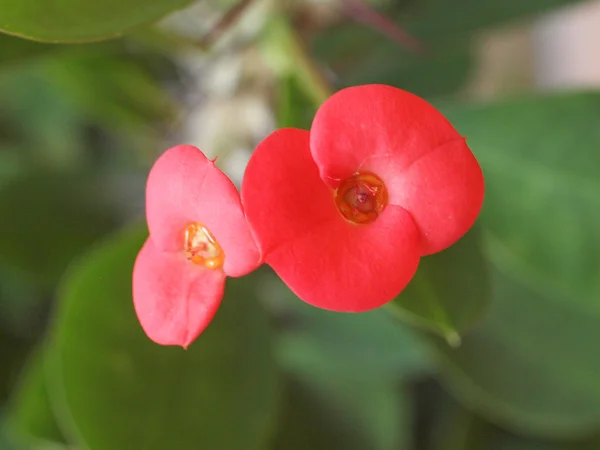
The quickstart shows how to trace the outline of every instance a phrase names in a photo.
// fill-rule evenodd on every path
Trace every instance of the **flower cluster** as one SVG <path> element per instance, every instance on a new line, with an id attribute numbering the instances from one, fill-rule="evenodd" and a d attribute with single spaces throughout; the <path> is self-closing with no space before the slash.
<path id="1" fill-rule="evenodd" d="M 153 341 L 167 345 L 189 345 L 211 321 L 222 298 L 225 276 L 242 276 L 266 262 L 299 298 L 315 306 L 333 311 L 358 312 L 376 308 L 395 298 L 413 277 L 422 256 L 438 252 L 455 243 L 474 224 L 482 205 L 485 185 L 479 165 L 460 134 L 431 104 L 409 93 L 383 84 L 346 88 L 333 95 L 318 109 L 310 130 L 286 129 L 276 130 L 258 145 L 246 169 L 240 195 L 226 176 L 196 148 L 184 145 L 170 149 L 157 161 L 150 174 L 147 187 L 147 218 L 150 235 L 135 264 L 133 280 L 134 305 L 143 328 Z"/>

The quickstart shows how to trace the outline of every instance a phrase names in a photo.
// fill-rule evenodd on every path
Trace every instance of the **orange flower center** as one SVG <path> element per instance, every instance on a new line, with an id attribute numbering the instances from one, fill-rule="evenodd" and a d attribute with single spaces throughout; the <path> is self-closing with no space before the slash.
<path id="1" fill-rule="evenodd" d="M 195 264 L 204 266 L 209 269 L 221 269 L 224 263 L 225 255 L 220 245 L 210 231 L 201 222 L 196 222 L 187 226 L 184 231 L 184 247 L 187 259 Z"/>
<path id="2" fill-rule="evenodd" d="M 374 174 L 367 172 L 357 173 L 343 181 L 335 191 L 335 202 L 341 215 L 347 220 L 353 223 L 362 224 L 373 222 L 384 209 L 388 202 L 388 196 L 386 187 L 382 180 Z"/>

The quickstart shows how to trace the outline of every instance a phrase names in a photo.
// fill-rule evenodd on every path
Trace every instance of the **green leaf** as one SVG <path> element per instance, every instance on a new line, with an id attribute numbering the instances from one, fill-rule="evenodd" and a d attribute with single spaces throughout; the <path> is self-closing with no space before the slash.
<path id="1" fill-rule="evenodd" d="M 26 354 L 30 349 L 31 343 L 21 338 L 15 336 L 0 326 L 0 366 L 3 370 L 0 370 L 0 404 L 5 402 L 17 381 L 20 371 L 26 360 Z"/>
<path id="2" fill-rule="evenodd" d="M 73 54 L 51 62 L 44 68 L 50 80 L 63 95 L 71 99 L 88 117 L 110 128 L 145 127 L 147 133 L 154 132 L 150 124 L 169 119 L 175 110 L 175 105 L 164 88 L 143 66 L 140 61 L 128 56 L 109 55 L 101 56 L 93 54 Z"/>
<path id="3" fill-rule="evenodd" d="M 481 163 L 486 177 L 486 199 L 482 216 L 487 253 L 495 268 L 492 307 L 485 321 L 467 337 L 460 349 L 452 350 L 442 344 L 438 345 L 446 359 L 445 382 L 461 401 L 497 422 L 517 431 L 552 436 L 569 436 L 581 434 L 600 427 L 600 360 L 597 356 L 600 337 L 600 233 L 600 184 L 596 173 L 600 163 L 600 128 L 600 94 L 565 94 L 547 97 L 514 100 L 495 105 L 447 109 L 448 115 L 462 133 L 469 136 L 468 142 Z"/>
<path id="4" fill-rule="evenodd" d="M 316 308 L 301 301 L 270 271 L 263 282 L 263 295 L 277 315 L 282 326 L 277 341 L 277 354 L 280 364 L 288 374 L 284 407 L 274 442 L 270 448 L 274 450 L 312 450 L 340 448 L 347 450 L 392 450 L 409 447 L 410 437 L 409 396 L 400 386 L 403 381 L 432 371 L 433 362 L 429 357 L 429 350 L 408 327 L 399 324 L 383 310 L 354 314 L 337 313 Z"/>
<path id="5" fill-rule="evenodd" d="M 288 75 L 281 80 L 279 84 L 279 89 L 277 115 L 277 123 L 279 128 L 293 127 L 309 130 L 316 110 L 316 109 L 306 93 L 302 90 L 299 82 L 296 76 L 292 75 Z"/>
<path id="6" fill-rule="evenodd" d="M 6 264 L 32 276 L 37 280 L 48 285 L 55 284 L 71 260 L 88 246 L 114 227 L 118 221 L 118 214 L 102 195 L 101 185 L 95 177 L 68 173 L 48 173 L 41 172 L 29 174 L 3 185 L 0 190 L 0 237 L 0 257 Z"/>
<path id="7" fill-rule="evenodd" d="M 118 450 L 143 449 L 197 449 L 199 445 L 210 449 L 253 450 L 259 448 L 267 438 L 277 403 L 279 388 L 277 367 L 270 351 L 270 329 L 266 315 L 256 300 L 254 276 L 228 280 L 222 305 L 209 327 L 186 351 L 178 347 L 163 347 L 151 342 L 143 332 L 136 318 L 131 297 L 131 277 L 134 260 L 148 232 L 137 228 L 118 235 L 80 261 L 66 278 L 60 294 L 60 304 L 53 332 L 53 353 L 51 393 L 71 419 L 73 437 L 90 448 Z"/>
<path id="8" fill-rule="evenodd" d="M 417 273 L 402 293 L 388 305 L 389 310 L 401 318 L 422 326 L 441 335 L 452 345 L 459 345 L 462 333 L 470 328 L 482 317 L 489 304 L 490 290 L 489 276 L 486 262 L 481 251 L 479 227 L 475 226 L 454 245 L 440 253 L 422 258 Z"/>
<path id="9" fill-rule="evenodd" d="M 432 440 L 431 450 L 456 450 L 475 449 L 498 450 L 597 450 L 600 446 L 600 435 L 572 440 L 551 440 L 519 435 L 509 432 L 491 423 L 487 422 L 480 417 L 463 408 L 443 394 L 435 409 L 435 429 L 430 432 Z"/>
<path id="10" fill-rule="evenodd" d="M 518 99 L 493 105 L 468 108 L 447 109 L 448 117 L 463 135 L 468 136 L 468 144 L 482 165 L 486 179 L 486 196 L 482 216 L 486 231 L 487 245 L 491 246 L 495 259 L 502 267 L 550 292 L 574 297 L 574 303 L 600 313 L 600 278 L 597 273 L 600 266 L 600 235 L 597 231 L 600 223 L 600 185 L 597 170 L 600 165 L 600 129 L 597 125 L 600 118 L 600 94 L 580 93 L 537 98 Z"/>
<path id="11" fill-rule="evenodd" d="M 10 429 L 21 441 L 36 444 L 36 447 L 48 444 L 64 444 L 65 440 L 55 418 L 47 388 L 44 366 L 44 353 L 40 349 L 30 360 L 20 378 L 20 384 L 11 399 L 11 406 L 8 419 Z"/>
<path id="12" fill-rule="evenodd" d="M 277 344 L 277 354 L 281 365 L 294 372 L 298 371 L 327 374 L 334 378 L 342 374 L 344 378 L 355 380 L 393 380 L 412 377 L 430 372 L 433 367 L 428 348 L 409 327 L 400 324 L 381 309 L 363 313 L 340 313 L 323 310 L 307 304 L 294 295 L 273 272 L 263 280 L 263 295 L 276 309 L 285 327 L 279 334 Z"/>
<path id="13" fill-rule="evenodd" d="M 61 0 L 21 0 L 17 2 L 10 0 L 0 0 L 0 10 L 2 14 L 0 21 L 0 30 L 17 36 L 35 40 L 51 42 L 83 42 L 114 38 L 129 30 L 157 20 L 169 13 L 182 8 L 191 2 L 188 0 L 107 0 L 97 1 Z"/>
<path id="14" fill-rule="evenodd" d="M 476 0 L 462 0 L 460 8 L 456 8 L 456 3 L 452 0 L 427 0 L 404 3 L 393 16 L 398 21 L 417 36 L 437 37 L 438 38 L 468 34 L 486 27 L 497 26 L 505 22 L 517 19 L 529 18 L 555 8 L 579 2 L 581 0 L 532 0 L 525 2 L 518 0 L 511 0 L 500 2 L 483 2 Z"/>
<path id="15" fill-rule="evenodd" d="M 319 33 L 313 41 L 313 50 L 319 60 L 334 71 L 341 86 L 372 83 L 381 83 L 393 85 L 427 98 L 444 96 L 455 93 L 468 81 L 473 66 L 472 39 L 474 32 L 486 27 L 499 25 L 504 22 L 541 13 L 556 7 L 576 2 L 579 0 L 534 0 L 525 2 L 518 0 L 487 2 L 476 0 L 463 0 L 458 8 L 455 0 L 426 0 L 428 1 L 390 2 L 388 7 L 379 9 L 381 13 L 409 32 L 422 43 L 424 50 L 415 54 L 376 30 L 350 20 L 337 27 L 329 28 Z"/>
<path id="16" fill-rule="evenodd" d="M 305 371 L 302 375 L 289 375 L 284 398 L 284 408 L 273 444 L 270 448 L 274 450 L 329 450 L 333 449 L 356 450 L 394 450 L 398 448 L 408 448 L 410 439 L 410 418 L 408 403 L 408 395 L 393 383 L 372 380 L 359 382 L 343 377 L 319 376 L 314 372 Z"/>
<path id="17" fill-rule="evenodd" d="M 339 77 L 336 84 L 346 86 L 375 83 L 389 84 L 409 91 L 424 97 L 436 97 L 453 93 L 466 83 L 472 66 L 472 49 L 469 39 L 462 37 L 428 41 L 426 54 L 413 54 L 385 36 L 360 24 L 351 23 L 339 28 L 334 28 L 321 34 L 314 42 L 313 48 L 317 58 L 334 71 Z"/>
<path id="18" fill-rule="evenodd" d="M 55 46 L 25 40 L 12 36 L 0 34 L 0 63 L 2 63 L 2 68 L 5 69 L 7 63 L 21 62 L 28 59 L 44 55 L 55 49 Z"/>

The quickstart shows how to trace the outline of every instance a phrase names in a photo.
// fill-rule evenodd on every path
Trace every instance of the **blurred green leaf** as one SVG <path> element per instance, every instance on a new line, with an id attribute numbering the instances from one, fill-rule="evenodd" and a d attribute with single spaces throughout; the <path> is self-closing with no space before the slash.
<path id="1" fill-rule="evenodd" d="M 330 450 L 334 449 L 353 450 L 394 450 L 400 448 L 408 448 L 410 435 L 410 420 L 406 394 L 396 387 L 394 383 L 378 381 L 359 381 L 320 375 L 306 371 L 301 375 L 288 376 L 284 400 L 284 407 L 274 441 L 270 449 L 275 450 Z"/>
<path id="2" fill-rule="evenodd" d="M 388 7 L 380 8 L 381 12 L 421 41 L 425 49 L 418 54 L 404 48 L 379 31 L 349 20 L 336 27 L 330 27 L 317 34 L 313 40 L 312 47 L 317 58 L 330 68 L 339 78 L 336 84 L 343 86 L 373 83 L 381 83 L 393 85 L 427 98 L 444 96 L 455 92 L 467 82 L 473 63 L 471 39 L 476 31 L 486 27 L 499 25 L 504 22 L 541 13 L 556 7 L 576 2 L 579 0 L 535 0 L 524 2 L 519 0 L 497 1 L 463 0 L 459 5 L 453 0 L 398 0 L 389 3 Z"/>
<path id="3" fill-rule="evenodd" d="M 354 85 L 377 83 L 389 84 L 409 91 L 424 97 L 435 97 L 447 95 L 459 89 L 466 81 L 472 65 L 472 48 L 468 39 L 461 37 L 428 42 L 427 52 L 423 54 L 413 54 L 385 36 L 360 24 L 349 24 L 342 27 L 334 28 L 323 33 L 313 42 L 313 50 L 317 58 L 329 67 L 340 78 L 335 82 L 343 87 Z"/>
<path id="4" fill-rule="evenodd" d="M 481 250 L 479 226 L 475 226 L 454 245 L 440 253 L 422 258 L 417 273 L 401 294 L 388 305 L 389 309 L 401 318 L 406 319 L 441 335 L 452 345 L 459 345 L 462 333 L 472 327 L 481 317 L 488 308 L 491 289 L 487 265 Z"/>
<path id="5" fill-rule="evenodd" d="M 270 337 L 268 319 L 254 297 L 255 281 L 252 275 L 241 279 L 228 279 L 224 301 L 212 324 L 187 351 L 180 348 L 158 346 L 146 337 L 136 318 L 131 297 L 131 277 L 134 260 L 148 232 L 137 228 L 118 235 L 80 261 L 66 279 L 60 296 L 61 302 L 53 331 L 54 354 L 51 393 L 71 419 L 73 434 L 90 448 L 107 449 L 197 449 L 199 445 L 213 449 L 234 450 L 257 449 L 267 438 L 278 397 L 278 372 L 270 351 Z"/>
<path id="6" fill-rule="evenodd" d="M 20 377 L 20 384 L 11 398 L 11 408 L 9 414 L 8 425 L 12 433 L 24 443 L 36 444 L 36 448 L 46 444 L 58 444 L 65 443 L 65 440 L 55 418 L 48 393 L 44 365 L 44 352 L 40 349 L 30 360 Z"/>
<path id="7" fill-rule="evenodd" d="M 88 246 L 115 226 L 119 220 L 117 213 L 103 196 L 102 185 L 98 179 L 84 174 L 34 172 L 5 184 L 0 190 L 0 258 L 8 265 L 24 272 L 41 282 L 50 285 L 55 284 L 71 260 Z"/>
<path id="8" fill-rule="evenodd" d="M 99 0 L 94 2 L 73 0 L 20 0 L 16 2 L 12 0 L 0 0 L 0 8 L 2 15 L 0 30 L 18 36 L 35 40 L 51 42 L 82 42 L 114 38 L 131 29 L 157 20 L 169 13 L 186 6 L 192 0 Z"/>
<path id="9" fill-rule="evenodd" d="M 519 432 L 561 437 L 583 434 L 600 426 L 600 387 L 597 376 L 600 371 L 600 360 L 596 358 L 600 327 L 598 317 L 556 296 L 541 293 L 525 283 L 519 282 L 499 271 L 494 279 L 496 290 L 490 313 L 482 325 L 468 335 L 459 349 L 453 351 L 440 343 L 439 347 L 444 357 L 445 367 L 443 379 L 453 393 L 464 403 L 487 417 Z"/>
<path id="10" fill-rule="evenodd" d="M 267 299 L 278 310 L 285 327 L 279 334 L 277 344 L 277 355 L 282 365 L 294 372 L 320 373 L 335 377 L 352 380 L 395 380 L 414 377 L 431 371 L 433 364 L 427 347 L 409 327 L 399 324 L 382 309 L 358 314 L 354 313 L 340 313 L 323 310 L 307 304 L 298 298 L 285 286 L 281 280 L 271 273 L 271 276 L 265 277 L 262 296 Z"/>
<path id="11" fill-rule="evenodd" d="M 390 450 L 407 447 L 410 440 L 408 402 L 407 393 L 399 387 L 403 380 L 410 379 L 433 370 L 427 347 L 406 327 L 400 326 L 387 314 L 381 310 L 358 314 L 337 313 L 316 308 L 301 301 L 272 273 L 263 289 L 263 295 L 278 311 L 284 328 L 280 331 L 277 343 L 277 358 L 288 375 L 284 407 L 273 448 L 291 450 L 342 448 L 346 450 Z"/>
<path id="12" fill-rule="evenodd" d="M 432 371 L 433 363 L 429 356 L 429 350 L 408 327 L 399 324 L 382 309 L 358 314 L 332 312 L 313 307 L 298 299 L 273 272 L 269 272 L 263 281 L 262 295 L 276 314 L 282 327 L 277 340 L 277 354 L 279 362 L 288 375 L 282 413 L 275 440 L 270 448 L 274 450 L 327 450 L 341 448 L 345 450 L 391 450 L 408 447 L 410 439 L 410 416 L 407 393 L 400 386 L 404 381 Z"/>
<path id="13" fill-rule="evenodd" d="M 21 446 L 17 445 L 6 430 L 4 424 L 0 423 L 0 449 L 5 450 L 26 450 Z"/>
<path id="14" fill-rule="evenodd" d="M 14 154 L 13 160 L 29 158 L 38 166 L 65 168 L 92 160 L 96 169 L 99 157 L 106 161 L 114 155 L 132 154 L 152 147 L 175 117 L 176 103 L 164 85 L 178 79 L 168 47 L 174 47 L 166 41 L 163 45 L 160 33 L 148 31 L 144 33 L 135 33 L 119 40 L 78 46 L 68 45 L 44 45 L 55 50 L 51 57 L 39 58 L 26 64 L 8 64 L 9 70 L 0 71 L 0 96 L 3 100 L 0 111 L 0 153 Z M 13 38 L 8 38 L 34 45 L 38 44 Z M 5 169 L 0 164 L 0 176 Z"/>
<path id="15" fill-rule="evenodd" d="M 26 352 L 30 349 L 31 343 L 8 332 L 4 329 L 0 327 L 0 406 L 9 396 L 9 394 L 17 382 L 20 371 L 26 359 Z"/>
<path id="16" fill-rule="evenodd" d="M 409 2 L 395 1 L 398 6 L 392 13 L 394 18 L 403 26 L 419 37 L 438 38 L 468 34 L 486 27 L 497 26 L 508 21 L 527 18 L 563 6 L 576 3 L 582 0 L 530 0 L 526 2 L 518 0 L 509 0 L 500 2 L 494 1 L 462 0 L 459 8 L 454 0 L 418 0 Z"/>
<path id="17" fill-rule="evenodd" d="M 488 253 L 496 268 L 493 279 L 495 288 L 491 310 L 485 321 L 466 338 L 461 348 L 453 351 L 439 344 L 446 360 L 445 382 L 461 401 L 497 422 L 520 432 L 557 436 L 578 435 L 600 427 L 600 360 L 597 356 L 600 339 L 600 233 L 600 184 L 596 173 L 600 163 L 600 127 L 600 94 L 564 94 L 549 97 L 521 99 L 488 106 L 447 109 L 448 115 L 462 133 L 469 136 L 469 144 L 480 161 L 486 177 L 486 199 L 482 216 Z"/>
<path id="18" fill-rule="evenodd" d="M 21 62 L 30 58 L 46 54 L 56 48 L 51 45 L 30 41 L 8 35 L 0 34 L 0 63 L 3 69 L 7 63 Z"/>
<path id="19" fill-rule="evenodd" d="M 407 392 L 400 386 L 404 380 L 413 378 L 433 370 L 428 348 L 414 335 L 411 329 L 398 323 L 382 309 L 359 314 L 337 313 L 316 308 L 303 302 L 292 293 L 275 274 L 270 271 L 263 282 L 262 295 L 278 316 L 281 327 L 277 342 L 277 354 L 280 364 L 288 374 L 282 412 L 275 439 L 270 448 L 274 450 L 329 450 L 333 449 L 356 450 L 391 450 L 408 447 L 410 439 L 410 416 Z"/>
<path id="20" fill-rule="evenodd" d="M 313 103 L 303 91 L 297 78 L 292 75 L 288 75 L 280 81 L 279 88 L 277 115 L 277 123 L 279 128 L 284 128 L 291 127 L 309 130 L 316 110 Z"/>
<path id="21" fill-rule="evenodd" d="M 459 405 L 444 394 L 436 406 L 436 426 L 430 433 L 432 444 L 430 450 L 470 450 L 474 449 L 497 450 L 597 450 L 600 446 L 600 437 L 595 436 L 574 440 L 552 440 L 516 435 L 482 419 Z"/>
<path id="22" fill-rule="evenodd" d="M 482 165 L 486 179 L 486 196 L 482 216 L 486 231 L 487 245 L 491 246 L 496 262 L 516 276 L 535 284 L 542 290 L 574 298 L 570 302 L 600 314 L 600 235 L 597 228 L 600 223 L 600 182 L 598 178 L 600 135 L 600 94 L 582 93 L 518 99 L 487 106 L 446 109 L 448 117 L 468 139 L 468 144 Z"/>
<path id="23" fill-rule="evenodd" d="M 135 126 L 146 126 L 148 134 L 153 131 L 151 126 L 160 119 L 165 120 L 171 117 L 175 109 L 175 104 L 168 96 L 166 91 L 159 83 L 139 62 L 130 57 L 86 55 L 77 55 L 50 62 L 46 68 L 46 72 L 63 95 L 68 95 L 86 114 L 89 118 L 101 123 L 108 128 L 125 128 Z"/>
<path id="24" fill-rule="evenodd" d="M 48 296 L 44 289 L 32 283 L 30 277 L 17 270 L 10 270 L 4 265 L 0 265 L 0 328 L 4 331 L 23 339 L 33 340 L 42 333 L 41 312 L 47 303 Z"/>

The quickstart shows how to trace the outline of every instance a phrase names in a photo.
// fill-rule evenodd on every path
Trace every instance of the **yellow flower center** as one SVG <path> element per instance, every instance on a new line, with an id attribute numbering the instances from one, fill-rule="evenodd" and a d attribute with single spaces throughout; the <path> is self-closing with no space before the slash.
<path id="1" fill-rule="evenodd" d="M 362 224 L 373 222 L 384 209 L 388 203 L 388 195 L 386 187 L 382 180 L 374 174 L 367 172 L 357 173 L 343 181 L 335 191 L 335 202 L 341 215 L 351 223 Z"/>
<path id="2" fill-rule="evenodd" d="M 195 264 L 204 266 L 209 269 L 221 269 L 224 263 L 225 255 L 220 245 L 208 228 L 199 222 L 188 224 L 184 231 L 184 249 L 188 260 Z"/>

